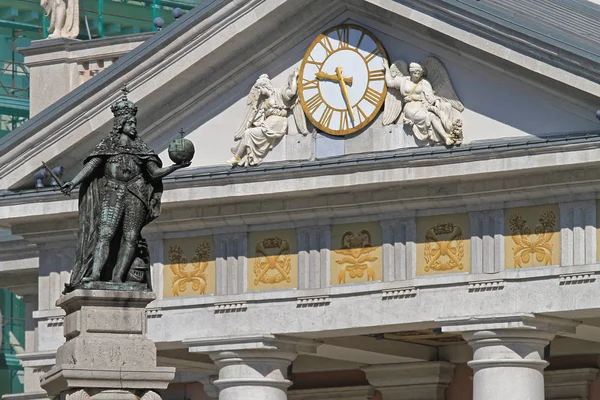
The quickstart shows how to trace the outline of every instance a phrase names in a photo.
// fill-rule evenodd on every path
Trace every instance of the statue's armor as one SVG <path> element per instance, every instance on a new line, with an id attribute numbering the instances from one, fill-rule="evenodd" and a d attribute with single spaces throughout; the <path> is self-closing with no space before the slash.
<path id="1" fill-rule="evenodd" d="M 141 166 L 142 162 L 137 156 L 130 154 L 118 154 L 110 157 L 106 160 L 105 167 L 105 175 L 103 176 L 122 182 L 127 182 L 141 173 Z"/>
<path id="2" fill-rule="evenodd" d="M 149 198 L 148 187 L 144 179 L 142 171 L 145 161 L 133 154 L 122 153 L 110 156 L 105 160 L 104 173 L 105 188 L 102 203 L 102 215 L 101 220 L 107 225 L 100 231 L 105 235 L 112 236 L 121 219 L 124 234 L 138 232 L 144 224 L 148 214 L 149 206 L 148 202 Z"/>

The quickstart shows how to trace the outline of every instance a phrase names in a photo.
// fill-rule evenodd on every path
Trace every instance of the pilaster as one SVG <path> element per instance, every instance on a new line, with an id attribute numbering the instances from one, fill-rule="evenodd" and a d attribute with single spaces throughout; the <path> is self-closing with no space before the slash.
<path id="1" fill-rule="evenodd" d="M 455 364 L 438 360 L 437 362 L 419 362 L 396 364 L 377 365 L 364 368 L 368 380 L 371 385 L 383 395 L 383 399 L 388 400 L 401 400 L 405 399 L 418 400 L 445 400 L 445 391 L 452 380 L 454 374 Z"/>
<path id="2" fill-rule="evenodd" d="M 287 379 L 288 368 L 299 353 L 314 354 L 319 343 L 309 340 L 269 335 L 255 336 L 211 338 L 185 341 L 190 346 L 189 351 L 193 353 L 205 353 L 209 355 L 219 370 L 219 377 L 213 383 L 219 390 L 219 400 L 239 400 L 254 399 L 287 400 L 287 388 L 293 383 Z"/>
<path id="3" fill-rule="evenodd" d="M 298 253 L 299 273 L 299 289 L 304 289 L 326 287 L 330 281 L 330 259 L 329 255 L 331 240 L 331 231 L 329 225 L 320 225 L 322 226 L 304 227 L 297 228 L 299 255 Z"/>
<path id="4" fill-rule="evenodd" d="M 383 245 L 383 281 L 394 281 L 410 279 L 416 277 L 416 218 L 410 216 L 409 218 L 381 220 Z"/>
<path id="5" fill-rule="evenodd" d="M 545 400 L 587 400 L 589 396 L 590 385 L 596 378 L 599 370 L 595 368 L 579 368 L 577 369 L 546 371 L 544 375 L 545 383 Z"/>
<path id="6" fill-rule="evenodd" d="M 216 295 L 233 294 L 237 294 L 245 292 L 247 288 L 247 255 L 248 239 L 246 231 L 243 232 L 218 234 L 214 235 L 215 244 L 216 266 Z"/>
<path id="7" fill-rule="evenodd" d="M 595 263 L 597 251 L 596 246 L 596 199 L 590 200 L 559 203 L 560 217 L 561 263 L 562 266 L 581 265 Z"/>
<path id="8" fill-rule="evenodd" d="M 469 214 L 471 229 L 471 269 L 472 273 L 495 273 L 504 269 L 504 210 L 501 209 L 497 210 L 490 210 L 471 212 Z"/>
<path id="9" fill-rule="evenodd" d="M 160 239 L 156 239 L 154 240 L 148 240 L 148 245 L 150 253 L 151 271 L 151 282 L 153 291 L 156 295 L 158 300 L 163 299 L 164 291 L 164 240 Z"/>

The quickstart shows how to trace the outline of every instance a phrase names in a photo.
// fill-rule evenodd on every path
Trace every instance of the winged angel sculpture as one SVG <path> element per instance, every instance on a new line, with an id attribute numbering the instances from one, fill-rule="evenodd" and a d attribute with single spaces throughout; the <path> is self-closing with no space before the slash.
<path id="1" fill-rule="evenodd" d="M 247 98 L 247 108 L 243 123 L 235 134 L 235 139 L 238 143 L 231 150 L 234 156 L 227 162 L 232 165 L 248 166 L 259 164 L 266 156 L 281 140 L 288 130 L 288 114 L 291 109 L 300 134 L 308 135 L 306 119 L 297 95 L 298 89 L 297 85 L 298 69 L 289 76 L 287 85 L 282 88 L 274 88 L 267 74 L 261 75 L 253 86 Z"/>
<path id="2" fill-rule="evenodd" d="M 406 62 L 398 60 L 391 65 L 384 59 L 385 79 L 388 89 L 383 116 L 383 125 L 390 125 L 399 123 L 412 126 L 412 131 L 418 140 L 432 144 L 441 142 L 448 146 L 460 144 L 463 140 L 461 113 L 464 108 L 453 87 L 448 73 L 442 63 L 436 57 L 429 57 L 421 64 L 412 61 L 408 67 Z"/>

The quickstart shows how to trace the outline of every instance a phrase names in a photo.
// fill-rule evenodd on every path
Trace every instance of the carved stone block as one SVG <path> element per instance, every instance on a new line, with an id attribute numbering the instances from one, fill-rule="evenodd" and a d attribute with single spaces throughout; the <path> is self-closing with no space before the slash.
<path id="1" fill-rule="evenodd" d="M 102 400 L 119 399 L 136 399 L 152 390 L 165 389 L 174 376 L 175 368 L 156 366 L 156 348 L 154 342 L 145 336 L 146 329 L 145 306 L 156 298 L 151 292 L 129 291 L 84 290 L 78 289 L 58 299 L 57 305 L 66 311 L 64 333 L 67 340 L 56 352 L 56 365 L 41 378 L 41 386 L 51 395 L 67 400 L 83 398 Z M 161 398 L 154 396 L 147 399 Z M 81 388 L 85 390 L 73 391 Z"/>

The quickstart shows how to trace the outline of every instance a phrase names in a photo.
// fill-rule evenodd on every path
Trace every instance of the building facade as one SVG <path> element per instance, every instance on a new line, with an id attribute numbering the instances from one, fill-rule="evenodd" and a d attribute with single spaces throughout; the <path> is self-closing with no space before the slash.
<path id="1" fill-rule="evenodd" d="M 3 397 L 13 399 L 46 399 L 38 378 L 54 364 L 55 351 L 63 342 L 63 311 L 55 306 L 75 260 L 78 199 L 64 196 L 55 187 L 33 188 L 41 162 L 64 167 L 66 180 L 74 177 L 86 155 L 112 128 L 110 108 L 124 83 L 138 107 L 138 132 L 169 166 L 168 146 L 181 129 L 197 150 L 192 165 L 165 179 L 162 215 L 142 232 L 150 245 L 153 287 L 158 299 L 147 308 L 148 335 L 157 344 L 159 365 L 177 367 L 176 379 L 162 395 L 166 399 L 532 399 L 600 399 L 598 368 L 600 321 L 598 262 L 600 129 L 596 117 L 600 94 L 597 20 L 600 6 L 587 0 L 491 1 L 334 0 L 217 0 L 198 6 L 160 32 L 80 43 L 68 40 L 35 42 L 22 51 L 31 70 L 32 94 L 40 93 L 33 118 L 0 141 L 0 220 L 13 236 L 0 244 L 0 286 L 23 296 L 26 307 L 25 351 L 18 355 L 25 370 L 23 393 Z M 93 52 L 111 61 L 100 73 L 84 75 L 86 57 Z M 118 363 L 119 353 L 105 354 L 107 363 Z"/>

